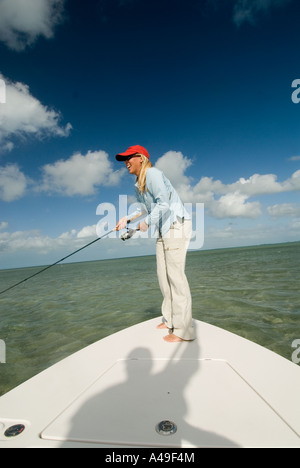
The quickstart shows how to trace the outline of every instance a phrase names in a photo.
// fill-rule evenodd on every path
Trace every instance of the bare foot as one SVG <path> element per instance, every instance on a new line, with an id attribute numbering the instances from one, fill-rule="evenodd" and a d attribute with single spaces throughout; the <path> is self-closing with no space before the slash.
<path id="1" fill-rule="evenodd" d="M 181 338 L 173 334 L 169 334 L 169 335 L 163 337 L 163 338 L 166 342 L 173 343 L 185 341 Z"/>
<path id="2" fill-rule="evenodd" d="M 167 329 L 168 328 L 164 322 L 160 324 L 157 326 L 157 329 Z"/>

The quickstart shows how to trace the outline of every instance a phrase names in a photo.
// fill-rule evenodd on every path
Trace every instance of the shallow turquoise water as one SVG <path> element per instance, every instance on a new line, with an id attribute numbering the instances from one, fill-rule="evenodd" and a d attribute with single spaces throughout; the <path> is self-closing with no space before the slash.
<path id="1" fill-rule="evenodd" d="M 0 364 L 0 395 L 77 350 L 119 330 L 160 315 L 161 295 L 157 282 L 155 256 L 58 265 L 12 290 L 0 296 L 0 339 L 6 342 L 6 364 Z M 295 339 L 300 339 L 300 243 L 194 252 L 188 253 L 186 270 L 193 297 L 193 314 L 194 318 L 219 326 L 260 344 L 291 360 L 293 350 L 292 343 Z M 0 291 L 40 270 L 40 267 L 0 271 Z"/>

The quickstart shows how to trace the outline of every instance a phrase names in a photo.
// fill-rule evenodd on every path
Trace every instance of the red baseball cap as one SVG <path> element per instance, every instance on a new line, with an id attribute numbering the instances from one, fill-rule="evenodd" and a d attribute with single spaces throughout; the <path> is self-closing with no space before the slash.
<path id="1" fill-rule="evenodd" d="M 139 145 L 135 145 L 128 148 L 124 153 L 120 153 L 116 155 L 116 160 L 120 161 L 124 161 L 128 156 L 131 156 L 138 153 L 143 155 L 147 158 L 150 159 L 148 151 L 143 147 Z"/>

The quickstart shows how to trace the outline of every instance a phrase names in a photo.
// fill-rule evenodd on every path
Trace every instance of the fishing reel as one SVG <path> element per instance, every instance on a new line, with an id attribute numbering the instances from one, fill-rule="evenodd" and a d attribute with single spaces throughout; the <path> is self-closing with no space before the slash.
<path id="1" fill-rule="evenodd" d="M 121 235 L 121 239 L 124 241 L 125 241 L 131 238 L 139 229 L 131 229 L 127 228 L 127 232 L 125 232 L 125 233 Z"/>

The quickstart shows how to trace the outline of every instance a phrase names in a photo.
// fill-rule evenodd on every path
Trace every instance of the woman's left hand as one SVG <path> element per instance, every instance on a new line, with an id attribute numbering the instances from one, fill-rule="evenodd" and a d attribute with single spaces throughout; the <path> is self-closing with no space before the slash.
<path id="1" fill-rule="evenodd" d="M 138 228 L 140 231 L 145 232 L 147 231 L 149 227 L 148 224 L 143 221 L 139 224 Z"/>

